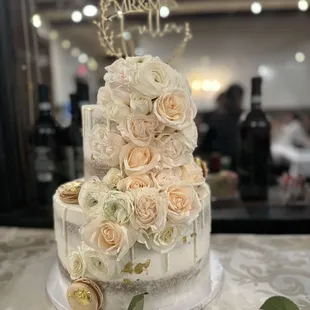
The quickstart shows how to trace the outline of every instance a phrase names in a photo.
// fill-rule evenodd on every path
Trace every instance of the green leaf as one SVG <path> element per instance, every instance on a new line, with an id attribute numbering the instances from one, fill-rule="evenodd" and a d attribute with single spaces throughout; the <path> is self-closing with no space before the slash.
<path id="1" fill-rule="evenodd" d="M 142 294 L 134 296 L 128 308 L 128 310 L 143 310 L 144 308 L 144 295 L 146 295 L 149 293 L 146 293 Z"/>
<path id="2" fill-rule="evenodd" d="M 265 310 L 299 310 L 299 309 L 296 304 L 292 302 L 292 301 L 285 297 L 280 296 L 276 296 L 270 298 L 262 305 L 260 309 Z"/>

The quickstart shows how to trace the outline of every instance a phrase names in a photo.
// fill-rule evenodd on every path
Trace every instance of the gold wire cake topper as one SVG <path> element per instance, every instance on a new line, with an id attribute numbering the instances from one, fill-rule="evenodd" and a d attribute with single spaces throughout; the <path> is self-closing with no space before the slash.
<path id="1" fill-rule="evenodd" d="M 100 0 L 101 16 L 101 21 L 95 22 L 99 29 L 98 34 L 100 43 L 107 55 L 119 58 L 126 56 L 135 56 L 135 46 L 133 40 L 126 38 L 124 34 L 129 32 L 131 34 L 138 33 L 139 35 L 143 35 L 147 34 L 153 38 L 161 38 L 169 34 L 177 33 L 182 37 L 182 41 L 176 47 L 170 60 L 173 60 L 183 52 L 188 42 L 192 37 L 189 23 L 187 22 L 181 25 L 174 23 L 162 23 L 162 19 L 160 15 L 160 10 L 163 5 L 163 0 L 124 0 L 120 1 L 114 0 Z M 126 27 L 126 16 L 131 14 L 147 14 L 147 22 L 143 25 L 135 25 L 129 28 Z M 116 21 L 119 25 L 119 29 L 112 29 L 112 23 Z M 169 1 L 169 5 L 174 7 L 178 4 L 174 0 Z"/>

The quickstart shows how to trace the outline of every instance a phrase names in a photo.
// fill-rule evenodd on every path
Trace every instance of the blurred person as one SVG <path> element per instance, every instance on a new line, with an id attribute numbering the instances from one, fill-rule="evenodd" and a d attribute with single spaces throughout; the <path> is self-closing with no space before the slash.
<path id="1" fill-rule="evenodd" d="M 291 113 L 286 114 L 285 118 L 284 123 L 281 130 L 281 134 L 278 136 L 277 143 L 293 147 L 304 148 L 310 149 L 310 139 L 298 114 L 289 112 Z"/>
<path id="2" fill-rule="evenodd" d="M 236 171 L 237 138 L 238 140 L 238 123 L 242 110 L 242 105 L 244 93 L 243 87 L 237 84 L 232 84 L 227 90 L 226 92 L 220 94 L 217 98 L 217 105 L 215 110 L 210 117 L 209 122 L 209 129 L 205 139 L 202 143 L 201 150 L 208 153 L 218 152 L 223 156 L 228 156 L 231 160 L 231 169 Z"/>

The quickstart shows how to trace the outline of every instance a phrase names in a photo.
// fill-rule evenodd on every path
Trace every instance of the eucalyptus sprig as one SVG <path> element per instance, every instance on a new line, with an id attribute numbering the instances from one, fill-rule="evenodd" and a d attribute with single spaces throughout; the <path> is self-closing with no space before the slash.
<path id="1" fill-rule="evenodd" d="M 144 296 L 148 294 L 149 293 L 143 293 L 145 294 L 141 294 L 134 296 L 128 308 L 128 310 L 143 310 L 144 308 Z"/>
<path id="2" fill-rule="evenodd" d="M 299 310 L 298 306 L 290 300 L 288 298 L 281 296 L 276 296 L 269 298 L 261 307 L 260 309 L 263 310 Z"/>

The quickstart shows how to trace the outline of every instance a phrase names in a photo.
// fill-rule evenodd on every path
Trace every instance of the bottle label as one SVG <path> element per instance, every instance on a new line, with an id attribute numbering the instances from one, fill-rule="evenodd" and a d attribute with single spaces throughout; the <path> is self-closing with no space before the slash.
<path id="1" fill-rule="evenodd" d="M 47 102 L 41 102 L 39 105 L 39 110 L 42 111 L 51 111 L 52 105 L 51 107 L 51 103 Z"/>
<path id="2" fill-rule="evenodd" d="M 35 168 L 37 181 L 42 182 L 52 182 L 53 180 L 53 173 L 55 169 L 55 165 L 53 160 L 53 156 L 52 149 L 48 147 L 39 146 L 41 147 L 36 146 L 35 151 Z"/>

